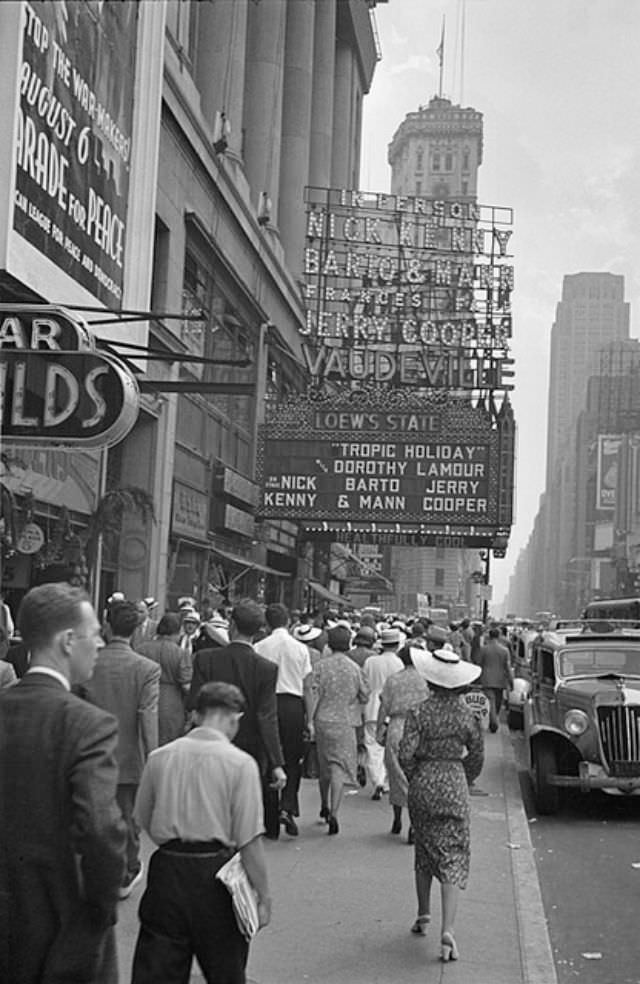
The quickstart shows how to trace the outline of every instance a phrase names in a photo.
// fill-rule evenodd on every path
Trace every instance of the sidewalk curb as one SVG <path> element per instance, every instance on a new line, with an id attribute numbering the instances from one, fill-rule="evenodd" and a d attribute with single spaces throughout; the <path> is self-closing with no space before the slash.
<path id="1" fill-rule="evenodd" d="M 545 916 L 529 826 L 522 800 L 513 748 L 508 732 L 501 728 L 503 748 L 503 778 L 509 842 L 520 847 L 511 850 L 511 860 L 516 906 L 516 914 L 524 980 L 526 984 L 557 984 L 557 977 L 547 923 Z"/>

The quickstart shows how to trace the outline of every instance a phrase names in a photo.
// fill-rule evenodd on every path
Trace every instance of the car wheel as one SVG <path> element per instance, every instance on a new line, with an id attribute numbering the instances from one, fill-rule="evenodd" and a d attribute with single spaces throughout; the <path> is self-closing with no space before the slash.
<path id="1" fill-rule="evenodd" d="M 549 777 L 557 772 L 556 754 L 554 749 L 549 741 L 535 742 L 533 749 L 533 774 L 534 800 L 537 811 L 541 814 L 546 815 L 555 814 L 559 808 L 559 789 L 549 783 Z"/>
<path id="2" fill-rule="evenodd" d="M 513 730 L 522 730 L 524 722 L 523 719 L 523 712 L 520 710 L 509 708 L 507 714 L 507 723 L 509 728 Z"/>

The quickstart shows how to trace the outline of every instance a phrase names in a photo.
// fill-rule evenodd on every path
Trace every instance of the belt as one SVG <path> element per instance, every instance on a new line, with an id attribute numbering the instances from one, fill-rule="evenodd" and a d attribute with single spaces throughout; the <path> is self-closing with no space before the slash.
<path id="1" fill-rule="evenodd" d="M 235 853 L 233 849 L 219 840 L 203 841 L 186 841 L 179 839 L 173 839 L 160 845 L 159 850 L 166 854 L 173 855 L 205 857 L 211 857 L 226 853 L 231 857 Z"/>

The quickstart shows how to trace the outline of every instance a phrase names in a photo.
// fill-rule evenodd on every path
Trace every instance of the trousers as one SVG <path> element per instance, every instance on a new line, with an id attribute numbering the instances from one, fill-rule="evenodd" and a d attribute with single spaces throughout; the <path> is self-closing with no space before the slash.
<path id="1" fill-rule="evenodd" d="M 207 984 L 246 984 L 245 970 L 248 954 L 248 943 L 238 929 L 228 890 L 214 875 L 229 858 L 230 852 L 224 849 L 208 856 L 188 853 L 173 853 L 170 843 L 152 854 L 146 888 L 139 907 L 140 928 L 134 955 L 131 984 L 189 984 L 194 955 Z"/>
<path id="2" fill-rule="evenodd" d="M 137 788 L 137 784 L 118 784 L 116 791 L 116 799 L 127 828 L 127 837 L 126 852 L 127 864 L 125 879 L 132 879 L 136 875 L 140 868 L 139 852 L 140 848 L 140 834 L 138 826 L 133 817 L 133 811 Z"/>
<path id="3" fill-rule="evenodd" d="M 485 694 L 489 700 L 489 727 L 491 731 L 496 731 L 499 723 L 498 718 L 502 704 L 503 696 L 503 688 L 485 687 L 483 689 Z"/>
<path id="4" fill-rule="evenodd" d="M 287 782 L 280 795 L 280 809 L 295 816 L 299 816 L 299 792 L 302 775 L 302 763 L 304 751 L 304 706 L 303 699 L 295 694 L 277 694 L 277 701 L 279 732 L 284 759 L 284 766 L 287 776 Z"/>
<path id="5" fill-rule="evenodd" d="M 374 721 L 366 721 L 364 725 L 364 742 L 366 750 L 366 762 L 365 766 L 368 780 L 375 787 L 379 787 L 387 788 L 387 779 L 386 770 L 384 764 L 384 747 L 377 742 L 376 737 L 377 723 Z"/>

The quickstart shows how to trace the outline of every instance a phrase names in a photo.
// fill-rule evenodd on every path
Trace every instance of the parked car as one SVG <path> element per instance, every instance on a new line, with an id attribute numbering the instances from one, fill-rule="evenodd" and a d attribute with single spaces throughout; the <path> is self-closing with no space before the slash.
<path id="1" fill-rule="evenodd" d="M 507 723 L 509 728 L 515 730 L 522 730 L 524 721 L 524 708 L 530 692 L 530 674 L 531 648 L 534 641 L 538 636 L 538 632 L 524 628 L 513 641 L 512 646 L 513 653 L 512 662 L 512 667 L 514 678 L 514 686 L 507 694 Z"/>
<path id="2" fill-rule="evenodd" d="M 531 690 L 524 708 L 524 732 L 536 808 L 543 815 L 558 811 L 562 788 L 574 788 L 586 793 L 598 789 L 610 794 L 640 795 L 640 631 L 618 630 L 597 634 L 586 624 L 583 629 L 541 633 L 533 643 L 531 659 Z"/>

